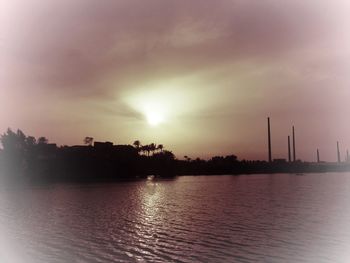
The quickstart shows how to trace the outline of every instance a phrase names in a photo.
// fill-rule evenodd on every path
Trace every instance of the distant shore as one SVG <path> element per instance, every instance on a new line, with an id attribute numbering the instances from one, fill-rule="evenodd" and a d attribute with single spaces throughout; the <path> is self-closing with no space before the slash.
<path id="1" fill-rule="evenodd" d="M 9 180 L 15 181 L 19 180 L 33 182 L 107 182 L 140 179 L 144 179 L 149 175 L 154 175 L 161 178 L 170 178 L 185 175 L 224 175 L 287 173 L 310 173 L 341 172 L 350 171 L 350 161 L 334 163 L 320 162 L 315 163 L 298 161 L 289 162 L 284 159 L 277 159 L 270 162 L 260 161 L 239 160 L 237 156 L 233 154 L 225 156 L 215 156 L 208 160 L 198 158 L 194 159 L 184 156 L 183 160 L 178 160 L 171 151 L 165 149 L 163 145 L 154 143 L 142 145 L 140 141 L 136 141 L 131 145 L 115 145 L 111 142 L 93 142 L 93 138 L 87 137 L 83 140 L 86 145 L 66 146 L 59 146 L 49 142 L 44 136 L 37 139 L 32 136 L 27 136 L 19 130 L 15 132 L 9 129 L 6 134 L 1 135 L 0 140 L 3 147 L 0 151 L 0 173 Z"/>
<path id="2" fill-rule="evenodd" d="M 220 167 L 211 166 L 211 169 L 197 169 L 197 166 L 185 167 L 189 164 L 182 161 L 174 160 L 174 165 L 170 171 L 163 170 L 159 173 L 151 171 L 147 172 L 129 172 L 125 168 L 122 172 L 107 170 L 101 170 L 101 168 L 88 170 L 84 168 L 80 169 L 76 167 L 71 171 L 55 166 L 50 167 L 45 163 L 41 164 L 45 166 L 46 170 L 10 170 L 2 169 L 6 166 L 1 166 L 0 173 L 0 177 L 8 182 L 47 183 L 109 183 L 142 180 L 146 180 L 151 176 L 157 179 L 172 179 L 178 176 L 203 176 L 230 175 L 234 176 L 259 174 L 263 175 L 268 174 L 277 174 L 275 173 L 291 174 L 326 173 L 333 172 L 350 172 L 350 164 L 346 163 L 324 163 L 320 164 L 316 163 L 308 163 L 302 162 L 298 163 L 276 164 L 264 162 L 237 162 L 234 166 L 216 169 Z"/>

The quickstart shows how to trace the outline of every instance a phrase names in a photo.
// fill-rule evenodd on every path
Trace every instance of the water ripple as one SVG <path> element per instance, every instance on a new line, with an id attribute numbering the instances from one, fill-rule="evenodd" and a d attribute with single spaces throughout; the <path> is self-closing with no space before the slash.
<path id="1" fill-rule="evenodd" d="M 269 175 L 193 177 L 182 177 L 175 180 L 130 182 L 117 184 L 83 185 L 60 185 L 46 188 L 4 189 L 0 190 L 0 221 L 2 234 L 1 243 L 10 244 L 18 254 L 18 262 L 206 262 L 348 262 L 350 254 L 350 196 L 349 192 L 350 174 L 337 174 L 297 176 L 282 174 Z"/>

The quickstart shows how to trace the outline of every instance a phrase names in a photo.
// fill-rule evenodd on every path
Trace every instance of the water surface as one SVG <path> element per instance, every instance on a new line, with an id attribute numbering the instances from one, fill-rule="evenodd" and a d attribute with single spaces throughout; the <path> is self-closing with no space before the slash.
<path id="1" fill-rule="evenodd" d="M 170 180 L 153 180 L 107 184 L 85 185 L 63 185 L 27 187 L 2 187 L 0 191 L 0 246 L 0 262 L 185 262 L 349 262 L 350 256 L 350 173 L 288 175 L 287 174 L 227 176 L 192 176 L 180 177 Z"/>

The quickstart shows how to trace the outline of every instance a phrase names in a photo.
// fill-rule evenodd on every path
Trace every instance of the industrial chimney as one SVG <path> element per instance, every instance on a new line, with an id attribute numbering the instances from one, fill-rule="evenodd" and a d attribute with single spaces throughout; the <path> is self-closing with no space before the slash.
<path id="1" fill-rule="evenodd" d="M 293 146 L 293 162 L 297 161 L 296 160 L 296 155 L 295 140 L 295 130 L 293 125 L 292 127 L 292 132 Z"/>
<path id="2" fill-rule="evenodd" d="M 270 119 L 269 117 L 267 118 L 268 122 L 268 158 L 269 162 L 272 162 L 271 144 L 271 136 L 270 123 Z"/>
<path id="3" fill-rule="evenodd" d="M 291 152 L 290 141 L 290 137 L 288 134 L 288 161 L 291 162 Z"/>
<path id="4" fill-rule="evenodd" d="M 339 164 L 341 161 L 341 159 L 339 147 L 339 143 L 337 140 L 337 159 Z"/>

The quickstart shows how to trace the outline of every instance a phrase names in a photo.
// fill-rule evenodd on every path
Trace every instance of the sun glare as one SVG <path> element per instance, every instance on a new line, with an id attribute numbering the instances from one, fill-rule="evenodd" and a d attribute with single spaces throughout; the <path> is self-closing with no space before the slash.
<path id="1" fill-rule="evenodd" d="M 180 116 L 194 109 L 197 104 L 193 102 L 195 98 L 198 98 L 198 95 L 194 96 L 194 93 L 188 88 L 191 86 L 196 86 L 196 82 L 191 78 L 179 79 L 172 79 L 164 81 L 157 81 L 145 84 L 142 87 L 136 88 L 124 94 L 124 99 L 127 105 L 138 113 L 143 117 L 142 120 L 148 125 L 152 127 L 159 126 L 162 124 L 175 125 Z"/>
<path id="2" fill-rule="evenodd" d="M 146 117 L 149 124 L 153 126 L 155 126 L 161 123 L 162 121 L 163 123 L 163 118 L 160 113 L 154 112 L 148 112 L 147 114 L 146 112 Z"/>

